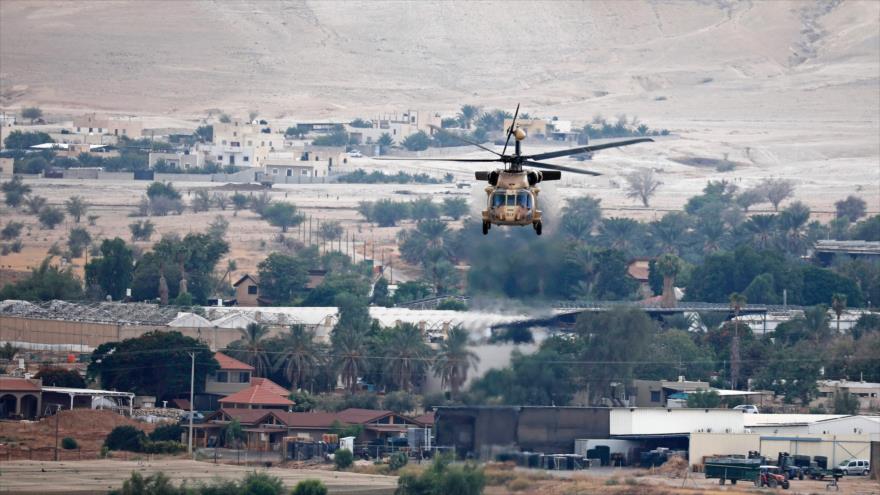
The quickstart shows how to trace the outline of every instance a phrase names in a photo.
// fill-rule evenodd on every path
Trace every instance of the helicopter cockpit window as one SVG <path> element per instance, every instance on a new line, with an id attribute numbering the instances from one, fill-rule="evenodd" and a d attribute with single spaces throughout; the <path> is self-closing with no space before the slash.
<path id="1" fill-rule="evenodd" d="M 526 192 L 520 191 L 516 197 L 517 205 L 527 209 L 531 209 L 531 196 Z"/>
<path id="2" fill-rule="evenodd" d="M 496 191 L 493 196 L 492 201 L 492 207 L 494 208 L 501 207 L 505 205 L 505 201 L 506 195 L 505 197 L 504 191 Z"/>

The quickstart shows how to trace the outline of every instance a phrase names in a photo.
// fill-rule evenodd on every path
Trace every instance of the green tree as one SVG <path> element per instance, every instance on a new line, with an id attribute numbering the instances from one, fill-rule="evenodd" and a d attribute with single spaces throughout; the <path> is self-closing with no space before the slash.
<path id="1" fill-rule="evenodd" d="M 77 300 L 82 298 L 82 287 L 80 279 L 74 273 L 71 267 L 63 268 L 50 264 L 51 258 L 45 258 L 38 267 L 33 269 L 29 277 L 12 284 L 7 284 L 0 292 L 0 299 L 16 299 L 32 301 L 66 300 Z"/>
<path id="2" fill-rule="evenodd" d="M 191 206 L 192 210 L 196 213 L 209 210 L 211 206 L 211 198 L 208 192 L 204 190 L 198 190 L 191 201 Z"/>
<path id="3" fill-rule="evenodd" d="M 163 197 L 174 200 L 180 200 L 182 195 L 175 189 L 171 183 L 153 182 L 148 187 L 146 193 L 147 197 L 151 200 L 155 200 L 156 198 Z"/>
<path id="4" fill-rule="evenodd" d="M 413 201 L 410 206 L 410 216 L 415 220 L 419 221 L 439 218 L 440 214 L 440 209 L 437 204 L 434 203 L 430 197 L 425 197 Z"/>
<path id="5" fill-rule="evenodd" d="M 141 430 L 129 425 L 123 425 L 113 428 L 104 441 L 104 446 L 111 450 L 121 450 L 137 452 L 141 450 L 143 444 L 146 440 L 146 434 Z"/>
<path id="6" fill-rule="evenodd" d="M 34 377 L 41 379 L 44 386 L 78 388 L 86 388 L 86 383 L 82 376 L 76 371 L 58 367 L 44 366 L 38 371 Z"/>
<path id="7" fill-rule="evenodd" d="M 431 139 L 425 132 L 420 131 L 406 137 L 401 143 L 408 151 L 422 151 L 427 149 L 430 145 Z"/>
<path id="8" fill-rule="evenodd" d="M 29 122 L 32 124 L 43 116 L 43 113 L 41 109 L 37 107 L 24 107 L 21 111 L 21 115 L 23 119 L 27 119 L 31 121 Z"/>
<path id="9" fill-rule="evenodd" d="M 8 134 L 4 141 L 5 148 L 13 150 L 24 150 L 36 145 L 47 143 L 53 143 L 54 141 L 46 132 L 23 132 L 19 130 L 14 130 Z"/>
<path id="10" fill-rule="evenodd" d="M 775 211 L 778 211 L 779 204 L 786 199 L 792 196 L 794 192 L 794 184 L 792 181 L 785 179 L 768 179 L 762 183 L 760 187 L 766 198 L 773 206 Z"/>
<path id="11" fill-rule="evenodd" d="M 730 366 L 731 388 L 736 389 L 738 384 L 739 374 L 741 362 L 740 357 L 739 317 L 740 312 L 746 305 L 747 301 L 744 295 L 735 292 L 730 295 L 730 307 L 733 314 L 734 332 L 731 344 L 731 361 Z"/>
<path id="12" fill-rule="evenodd" d="M 326 486 L 319 480 L 307 479 L 298 482 L 294 488 L 291 495 L 327 495 L 328 492 Z"/>
<path id="13" fill-rule="evenodd" d="M 308 271 L 310 267 L 308 261 L 298 256 L 291 256 L 279 253 L 271 253 L 268 257 L 257 265 L 260 281 L 260 288 L 261 296 L 274 304 L 284 305 L 289 304 L 302 295 L 308 280 Z"/>
<path id="14" fill-rule="evenodd" d="M 37 195 L 33 195 L 31 196 L 27 196 L 24 201 L 24 204 L 29 214 L 37 215 L 47 204 L 47 198 Z"/>
<path id="15" fill-rule="evenodd" d="M 399 390 L 409 392 L 416 384 L 421 382 L 430 365 L 431 351 L 418 327 L 408 323 L 404 323 L 393 328 L 391 332 L 392 338 L 386 351 L 386 372 L 392 384 Z"/>
<path id="16" fill-rule="evenodd" d="M 239 211 L 247 208 L 250 198 L 242 193 L 236 192 L 231 196 L 231 200 L 233 205 L 234 213 L 235 217 Z"/>
<path id="17" fill-rule="evenodd" d="M 89 206 L 82 196 L 73 196 L 64 202 L 67 211 L 74 219 L 75 223 L 79 223 L 82 216 L 87 213 Z"/>
<path id="18" fill-rule="evenodd" d="M 264 215 L 271 225 L 276 226 L 281 228 L 282 232 L 287 232 L 289 227 L 294 227 L 302 223 L 304 216 L 298 212 L 296 206 L 290 203 L 281 202 L 272 204 L 266 208 Z"/>
<path id="19" fill-rule="evenodd" d="M 367 346 L 363 335 L 353 329 L 342 329 L 337 326 L 330 337 L 335 358 L 334 366 L 340 377 L 343 387 L 353 393 L 356 389 L 358 378 L 366 372 L 367 366 Z"/>
<path id="20" fill-rule="evenodd" d="M 292 325 L 288 334 L 281 338 L 282 350 L 278 362 L 283 368 L 285 377 L 290 381 L 292 388 L 299 389 L 305 388 L 307 384 L 313 384 L 315 376 L 318 374 L 324 352 L 316 341 L 314 331 L 310 331 L 301 325 Z"/>
<path id="21" fill-rule="evenodd" d="M 228 448 L 239 448 L 242 442 L 246 440 L 247 436 L 242 427 L 238 419 L 233 418 L 223 429 L 222 437 L 224 441 L 224 445 Z"/>
<path id="22" fill-rule="evenodd" d="M 337 470 L 345 470 L 353 465 L 353 455 L 351 451 L 346 449 L 340 449 L 334 452 L 334 462 L 336 466 Z"/>
<path id="23" fill-rule="evenodd" d="M 266 377 L 271 369 L 271 358 L 269 352 L 270 344 L 268 337 L 269 328 L 264 325 L 257 323 L 250 323 L 243 329 L 239 329 L 243 337 L 230 345 L 229 350 L 230 355 L 254 367 L 254 375 L 260 377 Z"/>
<path id="24" fill-rule="evenodd" d="M 318 137 L 314 139 L 312 144 L 315 146 L 322 146 L 339 147 L 349 145 L 349 134 L 343 130 L 337 130 L 330 134 Z"/>
<path id="25" fill-rule="evenodd" d="M 65 214 L 58 208 L 50 206 L 45 206 L 40 211 L 38 215 L 38 219 L 43 228 L 51 230 L 53 229 L 64 220 Z"/>
<path id="26" fill-rule="evenodd" d="M 707 409 L 720 407 L 722 401 L 718 392 L 714 390 L 706 391 L 701 391 L 699 390 L 688 394 L 687 401 L 687 408 L 696 408 Z"/>
<path id="27" fill-rule="evenodd" d="M 662 302 L 661 305 L 666 308 L 671 308 L 676 306 L 675 289 L 675 278 L 682 270 L 682 263 L 681 259 L 674 255 L 669 253 L 665 253 L 656 260 L 656 267 L 659 273 L 663 278 Z"/>
<path id="28" fill-rule="evenodd" d="M 75 227 L 69 232 L 68 239 L 68 248 L 72 258 L 77 258 L 81 257 L 85 248 L 90 244 L 92 239 L 90 234 L 84 227 Z"/>
<path id="29" fill-rule="evenodd" d="M 137 221 L 129 225 L 129 228 L 132 235 L 132 241 L 149 241 L 155 229 L 155 225 L 149 220 L 145 220 L 141 221 Z"/>
<path id="30" fill-rule="evenodd" d="M 463 105 L 458 115 L 458 120 L 461 127 L 466 129 L 470 129 L 474 120 L 480 116 L 481 112 L 481 107 L 474 105 Z"/>
<path id="31" fill-rule="evenodd" d="M 325 241 L 333 241 L 338 240 L 342 237 L 343 229 L 339 221 L 326 221 L 320 224 L 318 231 L 318 235 Z"/>
<path id="32" fill-rule="evenodd" d="M 572 239 L 585 240 L 590 238 L 593 230 L 601 220 L 601 215 L 600 200 L 591 196 L 567 199 L 567 205 L 561 210 L 561 229 L 564 234 Z"/>
<path id="33" fill-rule="evenodd" d="M 835 202 L 836 214 L 836 218 L 846 218 L 851 222 L 855 222 L 865 215 L 867 206 L 866 202 L 862 199 L 853 195 L 849 195 L 846 199 Z"/>
<path id="34" fill-rule="evenodd" d="M 153 395 L 159 400 L 177 397 L 189 393 L 190 385 L 190 353 L 195 353 L 195 380 L 196 394 L 202 391 L 207 376 L 214 373 L 219 367 L 209 347 L 201 342 L 175 331 L 152 331 L 135 338 L 127 339 L 120 342 L 111 342 L 100 345 L 93 351 L 88 369 L 88 377 L 99 378 L 103 386 L 112 389 L 131 391 L 139 395 Z"/>
<path id="35" fill-rule="evenodd" d="M 0 232 L 0 239 L 5 240 L 10 240 L 17 239 L 20 235 L 24 225 L 23 223 L 9 220 Z"/>
<path id="36" fill-rule="evenodd" d="M 835 293 L 837 294 L 832 295 L 832 308 L 836 315 L 837 325 L 837 329 L 838 335 L 840 332 L 840 319 L 842 315 L 846 308 L 847 298 L 845 294 Z"/>
<path id="37" fill-rule="evenodd" d="M 833 405 L 833 414 L 857 415 L 860 408 L 860 403 L 858 397 L 852 394 L 847 390 L 838 391 L 834 392 Z"/>
<path id="38" fill-rule="evenodd" d="M 467 214 L 469 207 L 466 199 L 462 198 L 444 198 L 442 206 L 442 211 L 444 215 L 456 220 Z"/>
<path id="39" fill-rule="evenodd" d="M 189 233 L 182 239 L 175 236 L 166 236 L 153 246 L 153 251 L 144 255 L 135 266 L 132 285 L 133 299 L 138 300 L 149 300 L 159 297 L 160 281 L 163 275 L 170 290 L 168 296 L 172 299 L 177 297 L 181 279 L 185 277 L 187 290 L 196 302 L 205 302 L 211 294 L 215 286 L 214 274 L 217 264 L 224 255 L 228 253 L 229 245 L 224 241 L 203 233 Z"/>
<path id="40" fill-rule="evenodd" d="M 468 349 L 469 334 L 459 325 L 449 330 L 445 339 L 441 344 L 434 362 L 434 374 L 441 378 L 442 387 L 450 386 L 452 400 L 457 399 L 462 385 L 466 382 L 469 370 L 477 367 L 480 358 L 472 351 Z"/>
<path id="41" fill-rule="evenodd" d="M 393 411 L 399 414 L 405 414 L 415 410 L 417 403 L 416 397 L 409 393 L 402 391 L 397 391 L 386 394 L 382 401 L 382 408 Z"/>
<path id="42" fill-rule="evenodd" d="M 251 209 L 261 217 L 265 218 L 267 210 L 272 203 L 271 198 L 268 193 L 264 191 L 260 195 L 249 197 Z"/>
<path id="43" fill-rule="evenodd" d="M 375 223 L 380 227 L 391 227 L 396 225 L 398 221 L 407 218 L 410 214 L 410 205 L 405 203 L 395 202 L 389 199 L 383 199 L 369 204 L 369 212 L 366 217 L 368 221 Z M 364 210 L 360 212 L 364 215 Z"/>
<path id="44" fill-rule="evenodd" d="M 386 132 L 381 134 L 377 141 L 377 145 L 379 146 L 379 154 L 383 156 L 389 147 L 393 146 L 394 142 L 393 137 L 388 133 Z"/>

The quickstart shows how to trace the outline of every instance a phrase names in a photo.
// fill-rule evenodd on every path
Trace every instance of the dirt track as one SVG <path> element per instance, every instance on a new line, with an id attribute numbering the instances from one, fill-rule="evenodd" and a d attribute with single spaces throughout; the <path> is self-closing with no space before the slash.
<path id="1" fill-rule="evenodd" d="M 69 495 L 102 494 L 112 489 L 121 488 L 124 480 L 129 478 L 132 472 L 139 472 L 146 476 L 159 471 L 163 472 L 177 483 L 186 480 L 190 483 L 210 482 L 216 479 L 238 479 L 253 468 L 176 459 L 155 461 L 127 461 L 99 460 L 72 462 L 13 461 L 0 463 L 0 494 L 42 494 L 63 493 Z M 384 495 L 393 493 L 397 483 L 396 477 L 369 475 L 321 470 L 298 470 L 271 468 L 267 472 L 282 479 L 287 487 L 292 487 L 303 479 L 321 479 L 332 494 Z"/>

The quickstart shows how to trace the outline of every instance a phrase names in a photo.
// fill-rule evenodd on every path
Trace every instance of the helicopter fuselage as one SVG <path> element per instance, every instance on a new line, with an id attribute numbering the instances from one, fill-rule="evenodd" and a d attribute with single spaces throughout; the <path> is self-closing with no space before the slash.
<path id="1" fill-rule="evenodd" d="M 482 211 L 482 218 L 485 232 L 491 224 L 498 225 L 523 226 L 530 225 L 539 230 L 541 222 L 541 211 L 538 207 L 538 197 L 541 190 L 535 185 L 534 176 L 530 180 L 528 171 L 513 172 L 502 170 L 496 170 L 490 174 L 490 184 L 484 189 L 487 195 L 487 202 L 486 209 Z"/>

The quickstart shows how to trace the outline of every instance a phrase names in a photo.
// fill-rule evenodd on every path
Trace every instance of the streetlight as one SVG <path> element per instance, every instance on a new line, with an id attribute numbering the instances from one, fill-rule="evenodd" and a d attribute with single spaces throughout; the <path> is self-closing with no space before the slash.
<path id="1" fill-rule="evenodd" d="M 188 438 L 188 453 L 191 457 L 193 454 L 193 421 L 194 411 L 193 407 L 194 395 L 194 378 L 195 356 L 195 352 L 190 352 L 191 362 L 191 375 L 190 398 L 189 431 Z"/>

